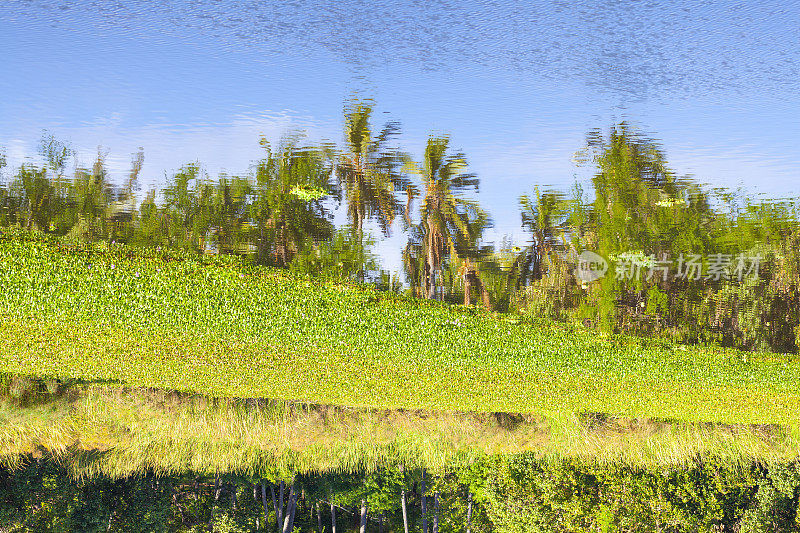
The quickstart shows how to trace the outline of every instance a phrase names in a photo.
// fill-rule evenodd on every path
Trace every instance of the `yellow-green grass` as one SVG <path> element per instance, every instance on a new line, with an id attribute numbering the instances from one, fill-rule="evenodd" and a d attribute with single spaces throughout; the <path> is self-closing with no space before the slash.
<path id="1" fill-rule="evenodd" d="M 622 336 L 608 336 L 555 323 L 519 324 L 460 307 L 405 298 L 359 286 L 296 276 L 274 269 L 249 267 L 239 260 L 132 250 L 120 245 L 82 245 L 77 247 L 25 233 L 5 234 L 0 235 L 0 370 L 16 373 L 117 381 L 137 387 L 153 387 L 229 397 L 265 397 L 352 406 L 492 412 L 519 412 L 563 416 L 576 412 L 602 412 L 620 416 L 738 424 L 771 423 L 800 428 L 800 362 L 793 356 L 745 353 L 708 346 L 687 347 Z"/>
<path id="2" fill-rule="evenodd" d="M 5 400 L 0 400 L 0 458 L 10 465 L 31 454 L 49 453 L 67 464 L 76 476 L 106 475 L 125 476 L 147 471 L 169 474 L 188 472 L 231 472 L 271 476 L 331 470 L 368 471 L 394 463 L 441 472 L 485 455 L 529 453 L 546 460 L 572 458 L 608 464 L 655 468 L 688 464 L 711 455 L 731 464 L 746 464 L 752 461 L 784 461 L 797 458 L 797 441 L 779 426 L 727 426 L 606 417 L 568 416 L 547 418 L 531 415 L 485 414 L 444 411 L 431 412 L 337 407 L 262 400 L 216 399 L 149 389 L 131 389 L 112 386 L 76 386 L 68 394 L 26 408 Z"/>

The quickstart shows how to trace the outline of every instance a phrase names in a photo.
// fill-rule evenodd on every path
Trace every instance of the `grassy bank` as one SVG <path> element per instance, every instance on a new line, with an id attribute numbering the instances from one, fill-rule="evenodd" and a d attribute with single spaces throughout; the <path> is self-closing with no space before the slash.
<path id="1" fill-rule="evenodd" d="M 658 468 L 690 465 L 700 458 L 713 456 L 733 465 L 761 461 L 786 461 L 796 459 L 798 446 L 791 434 L 776 426 L 727 426 L 594 416 L 567 416 L 546 418 L 533 415 L 468 413 L 448 411 L 431 412 L 340 407 L 269 400 L 218 399 L 149 389 L 133 389 L 104 385 L 78 385 L 60 394 L 40 394 L 25 406 L 8 396 L 0 400 L 0 458 L 12 465 L 25 456 L 48 453 L 63 461 L 78 476 L 102 474 L 120 477 L 150 471 L 168 475 L 190 472 L 220 472 L 273 476 L 329 471 L 362 472 L 397 464 L 440 472 L 488 455 L 530 453 L 539 458 L 559 460 L 574 458 L 606 465 Z"/>
<path id="2" fill-rule="evenodd" d="M 686 347 L 568 328 L 555 323 L 527 324 L 489 317 L 459 307 L 408 299 L 366 288 L 294 276 L 278 270 L 249 267 L 231 258 L 206 258 L 102 244 L 73 247 L 18 232 L 0 238 L 0 370 L 26 374 L 116 380 L 136 387 L 153 387 L 229 397 L 264 397 L 353 406 L 493 412 L 520 412 L 562 416 L 572 412 L 603 412 L 621 416 L 672 419 L 696 422 L 800 424 L 800 361 L 789 356 L 748 354 L 711 347 Z"/>

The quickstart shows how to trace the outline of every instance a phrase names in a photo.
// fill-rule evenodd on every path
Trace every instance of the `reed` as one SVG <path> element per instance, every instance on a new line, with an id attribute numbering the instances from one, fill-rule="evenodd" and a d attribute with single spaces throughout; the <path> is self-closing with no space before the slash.
<path id="1" fill-rule="evenodd" d="M 597 463 L 655 468 L 689 464 L 712 455 L 733 464 L 761 461 L 786 461 L 798 457 L 798 441 L 791 431 L 779 426 L 729 425 L 612 417 L 597 414 L 540 416 L 529 414 L 480 413 L 353 408 L 259 399 L 214 398 L 152 389 L 133 389 L 110 385 L 77 385 L 66 395 L 53 395 L 34 405 L 23 407 L 6 398 L 0 402 L 0 458 L 11 466 L 25 454 L 50 454 L 70 466 L 76 476 L 108 475 L 119 478 L 149 470 L 166 475 L 188 472 L 211 473 L 224 472 L 271 477 L 323 471 L 364 472 L 395 464 L 441 472 L 487 455 L 530 453 L 542 459 L 576 458 Z"/>

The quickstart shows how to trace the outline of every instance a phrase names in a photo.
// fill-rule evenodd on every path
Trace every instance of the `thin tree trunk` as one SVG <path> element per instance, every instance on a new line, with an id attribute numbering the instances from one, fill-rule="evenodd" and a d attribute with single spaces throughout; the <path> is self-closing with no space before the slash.
<path id="1" fill-rule="evenodd" d="M 431 299 L 433 296 L 433 277 L 432 254 L 430 248 L 431 245 L 429 241 L 429 248 L 426 252 L 425 269 L 424 267 L 425 285 L 425 298 Z"/>
<path id="2" fill-rule="evenodd" d="M 404 218 L 407 225 L 411 226 L 411 215 L 410 217 L 411 205 L 414 197 L 413 192 L 412 186 L 408 186 L 406 190 L 407 199 L 404 214 Z"/>
<path id="3" fill-rule="evenodd" d="M 263 224 L 259 221 L 259 232 L 258 251 L 258 255 L 257 264 L 263 264 L 264 260 L 265 251 L 264 232 Z"/>
<path id="4" fill-rule="evenodd" d="M 289 500 L 287 503 L 287 507 L 284 519 L 283 528 L 283 533 L 291 533 L 293 530 L 293 526 L 295 511 L 298 495 L 295 487 L 295 483 L 293 481 L 289 495 Z"/>
<path id="5" fill-rule="evenodd" d="M 471 533 L 471 522 L 473 502 L 473 498 L 471 492 L 469 492 L 468 495 L 467 519 L 466 529 L 466 533 Z"/>
<path id="6" fill-rule="evenodd" d="M 282 526 L 282 533 L 288 533 L 289 529 L 289 523 L 291 516 L 291 509 L 292 501 L 294 497 L 294 484 L 292 484 L 288 496 L 288 502 L 286 503 L 285 510 L 282 510 L 282 519 L 283 517 Z"/>
<path id="7" fill-rule="evenodd" d="M 439 495 L 438 491 L 434 493 L 434 512 L 433 529 L 433 533 L 439 533 Z"/>
<path id="8" fill-rule="evenodd" d="M 478 285 L 481 292 L 482 302 L 487 312 L 492 312 L 492 305 L 490 296 L 488 291 L 482 281 L 476 276 Z"/>
<path id="9" fill-rule="evenodd" d="M 296 512 L 298 501 L 298 494 L 296 490 L 294 496 L 294 497 L 290 499 L 291 508 L 290 511 L 290 515 L 289 528 L 287 533 L 291 533 L 294 529 L 294 524 Z"/>
<path id="10" fill-rule="evenodd" d="M 436 299 L 440 301 L 444 301 L 444 295 L 446 291 L 445 282 L 444 268 L 444 264 L 440 261 L 439 265 L 438 274 L 439 283 L 438 290 L 438 295 Z M 452 277 L 451 280 L 450 287 L 452 293 Z"/>
<path id="11" fill-rule="evenodd" d="M 276 522 L 278 522 L 279 511 L 278 503 L 276 498 L 274 486 L 271 482 L 270 484 L 270 490 L 273 506 L 275 513 L 276 518 Z M 266 508 L 265 510 L 265 526 L 266 524 Z M 278 523 L 278 529 L 282 526 Z"/>
<path id="12" fill-rule="evenodd" d="M 359 205 L 358 211 L 356 228 L 359 248 L 359 259 L 360 263 L 359 268 L 359 281 L 363 282 L 365 278 L 364 264 L 365 262 L 363 244 L 363 221 L 365 217 L 363 206 Z"/>
<path id="13" fill-rule="evenodd" d="M 427 299 L 433 299 L 435 295 L 436 280 L 435 275 L 436 268 L 434 262 L 435 264 L 435 256 L 433 247 L 434 245 L 433 238 L 429 238 L 428 261 L 428 292 Z"/>
<path id="14" fill-rule="evenodd" d="M 360 533 L 365 533 L 366 531 L 367 511 L 366 502 L 363 498 L 361 501 L 360 525 Z"/>
<path id="15" fill-rule="evenodd" d="M 318 525 L 318 532 L 320 533 L 324 533 L 324 529 L 323 527 L 321 514 L 319 501 L 317 501 L 315 506 L 316 510 L 317 519 Z"/>
<path id="16" fill-rule="evenodd" d="M 276 511 L 276 521 L 277 529 L 278 533 L 282 533 L 283 519 L 284 497 L 284 492 L 285 484 L 282 479 L 280 482 L 279 494 L 279 498 L 278 505 Z"/>
<path id="17" fill-rule="evenodd" d="M 265 529 L 268 522 L 268 512 L 267 505 L 266 488 L 263 479 L 261 482 L 261 496 L 264 513 L 264 523 Z M 273 497 L 274 501 L 274 488 L 272 491 Z"/>
<path id="18" fill-rule="evenodd" d="M 214 503 L 211 509 L 211 516 L 210 520 L 208 524 L 208 530 L 213 532 L 214 515 L 214 511 L 220 495 L 221 489 L 219 477 L 219 474 L 215 474 L 215 488 Z"/>
<path id="19" fill-rule="evenodd" d="M 404 533 L 409 533 L 408 522 L 406 503 L 406 492 L 404 487 L 401 492 L 401 498 L 402 512 L 404 528 Z"/>
<path id="20" fill-rule="evenodd" d="M 471 305 L 471 289 L 472 275 L 473 275 L 469 258 L 464 258 L 464 272 L 463 276 L 464 286 L 464 305 L 467 306 Z"/>
<path id="21" fill-rule="evenodd" d="M 282 263 L 281 266 L 286 266 L 288 263 L 288 243 L 287 226 L 285 214 L 281 214 L 281 220 L 282 224 L 281 225 L 281 259 Z"/>
<path id="22" fill-rule="evenodd" d="M 336 533 L 336 521 L 335 506 L 331 497 L 331 501 L 330 506 L 331 517 L 332 533 Z"/>
<path id="23" fill-rule="evenodd" d="M 427 513 L 426 504 L 426 498 L 425 494 L 426 488 L 425 481 L 426 483 L 426 470 L 424 469 L 422 470 L 421 493 L 421 502 L 422 524 L 422 533 L 428 533 Z"/>

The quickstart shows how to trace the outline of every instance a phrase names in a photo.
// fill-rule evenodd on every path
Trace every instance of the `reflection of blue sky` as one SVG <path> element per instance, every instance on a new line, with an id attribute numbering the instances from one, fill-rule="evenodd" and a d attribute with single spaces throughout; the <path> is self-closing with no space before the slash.
<path id="1" fill-rule="evenodd" d="M 566 188 L 586 174 L 570 162 L 588 130 L 625 117 L 661 140 L 674 169 L 715 186 L 737 186 L 778 196 L 797 193 L 800 125 L 798 4 L 643 3 L 639 2 L 469 2 L 407 3 L 341 1 L 298 3 L 195 2 L 163 5 L 145 0 L 117 2 L 101 11 L 85 2 L 10 2 L 0 5 L 0 50 L 6 50 L 0 70 L 0 140 L 13 164 L 34 153 L 42 127 L 72 142 L 88 165 L 99 143 L 109 151 L 109 163 L 118 180 L 126 173 L 130 154 L 143 145 L 146 156 L 143 181 L 149 186 L 186 161 L 201 160 L 212 171 L 242 172 L 259 156 L 258 137 L 262 132 L 275 141 L 287 127 L 304 127 L 312 139 L 340 141 L 342 101 L 355 91 L 377 99 L 377 117 L 402 121 L 402 145 L 418 157 L 429 132 L 450 132 L 455 147 L 462 149 L 483 181 L 480 198 L 496 219 L 494 235 L 519 234 L 516 198 L 536 185 Z M 402 235 L 381 245 L 390 265 L 397 266 Z"/>

